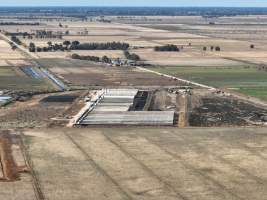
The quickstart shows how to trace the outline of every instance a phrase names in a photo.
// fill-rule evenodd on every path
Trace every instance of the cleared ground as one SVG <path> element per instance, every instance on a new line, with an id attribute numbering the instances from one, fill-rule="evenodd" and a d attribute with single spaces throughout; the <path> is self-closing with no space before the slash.
<path id="1" fill-rule="evenodd" d="M 267 194 L 267 175 L 266 171 L 267 163 L 266 128 L 230 128 L 188 129 L 166 128 L 134 128 L 122 128 L 60 129 L 54 130 L 48 129 L 24 131 L 26 141 L 34 172 L 38 175 L 37 180 L 46 199 L 60 200 L 89 199 L 95 200 L 104 199 L 137 199 L 153 200 L 162 199 L 219 200 L 230 199 L 234 200 L 247 199 L 263 200 Z M 9 193 L 1 193 L 5 200 L 14 199 L 12 194 L 16 194 L 15 198 L 32 192 L 26 190 L 27 185 L 23 184 L 26 180 L 17 183 L 17 191 L 12 190 L 13 186 L 0 181 L 1 188 L 5 187 Z"/>
<path id="2" fill-rule="evenodd" d="M 5 41 L 4 40 L 0 40 L 0 59 L 22 59 L 24 58 L 19 52 L 12 50 L 10 45 Z"/>
<path id="3" fill-rule="evenodd" d="M 96 86 L 106 87 L 123 86 L 171 86 L 175 86 L 184 85 L 184 84 L 176 80 L 159 76 L 148 72 L 139 71 L 138 69 L 129 67 L 113 67 L 105 65 L 97 64 L 91 62 L 85 61 L 74 60 L 52 59 L 43 59 L 39 61 L 47 67 L 54 73 L 61 77 L 73 87 L 78 86 L 85 86 L 89 87 Z"/>
<path id="4" fill-rule="evenodd" d="M 68 113 L 66 113 L 67 109 L 71 107 L 74 100 L 85 91 L 73 91 L 71 92 L 67 92 L 58 94 L 56 93 L 36 95 L 31 98 L 26 96 L 27 101 L 23 102 L 18 101 L 10 104 L 0 109 L 0 127 L 8 129 L 9 128 L 30 128 L 43 127 L 47 127 L 53 122 L 52 118 L 63 117 L 67 117 Z M 75 113 L 71 115 L 76 115 L 80 108 L 76 104 L 76 110 L 74 107 Z"/>
<path id="5" fill-rule="evenodd" d="M 72 54 L 77 54 L 82 56 L 86 56 L 90 55 L 91 56 L 95 56 L 100 57 L 107 56 L 110 58 L 115 58 L 113 59 L 120 58 L 124 58 L 124 56 L 123 51 L 117 50 L 73 50 L 75 51 L 67 52 L 59 52 L 61 51 L 55 52 L 45 52 L 35 53 L 41 58 L 60 58 L 64 59 L 65 58 L 71 58 Z"/>

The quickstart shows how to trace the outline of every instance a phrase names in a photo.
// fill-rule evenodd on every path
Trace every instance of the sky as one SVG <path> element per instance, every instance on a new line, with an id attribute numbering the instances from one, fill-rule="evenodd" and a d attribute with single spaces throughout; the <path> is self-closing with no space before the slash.
<path id="1" fill-rule="evenodd" d="M 168 6 L 172 7 L 195 6 L 214 6 L 235 7 L 267 7 L 267 0 L 10 0 L 8 1 L 4 0 L 0 0 L 0 6 L 156 6 Z"/>

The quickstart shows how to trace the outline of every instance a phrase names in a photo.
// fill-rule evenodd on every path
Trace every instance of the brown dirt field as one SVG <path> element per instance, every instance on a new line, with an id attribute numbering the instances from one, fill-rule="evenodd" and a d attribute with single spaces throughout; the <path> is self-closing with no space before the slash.
<path id="1" fill-rule="evenodd" d="M 97 65 L 93 63 L 85 61 L 72 60 L 50 59 L 44 59 L 39 60 L 53 72 L 61 76 L 69 83 L 73 86 L 87 86 L 85 87 L 94 86 L 109 87 L 120 86 L 124 87 L 125 86 L 135 87 L 136 86 L 167 86 L 184 85 L 177 81 L 150 73 L 146 72 L 142 72 L 134 68 L 128 67 L 114 67 L 102 65 Z"/>
<path id="2" fill-rule="evenodd" d="M 230 40 L 211 38 L 206 38 L 204 39 L 179 39 L 159 40 L 155 40 L 155 42 L 158 42 L 164 44 L 169 44 L 182 45 L 187 46 L 190 42 L 193 48 L 194 47 L 198 47 L 201 52 L 203 47 L 204 46 L 208 47 L 213 46 L 219 46 L 225 51 L 236 51 L 245 50 L 250 51 L 250 46 L 251 42 L 246 41 Z M 257 49 L 259 49 L 263 48 L 261 44 L 260 46 L 257 46 Z"/>
<path id="3" fill-rule="evenodd" d="M 112 67 L 112 69 L 109 67 L 99 67 L 93 70 L 87 69 L 87 74 L 68 74 L 62 75 L 74 85 L 98 86 L 110 87 L 119 86 L 157 86 L 180 85 L 179 81 L 176 81 L 154 75 L 150 73 L 146 73 L 140 72 L 136 70 L 130 69 L 122 69 L 118 67 Z"/>
<path id="4" fill-rule="evenodd" d="M 12 50 L 10 45 L 5 41 L 4 40 L 0 40 L 0 59 L 22 59 L 25 57 L 23 56 L 17 51 Z"/>
<path id="5" fill-rule="evenodd" d="M 137 54 L 148 63 L 153 65 L 172 66 L 235 66 L 239 66 L 243 64 L 241 63 L 236 61 L 232 61 L 224 59 L 222 57 L 210 55 L 209 52 L 205 53 L 198 51 L 198 52 L 194 50 L 185 49 L 181 52 L 156 52 L 152 49 L 139 49 L 135 50 L 130 51 Z"/>
<path id="6" fill-rule="evenodd" d="M 266 128 L 196 128 L 179 129 L 175 128 L 126 127 L 124 128 L 100 128 L 80 129 L 52 129 L 30 130 L 24 132 L 29 141 L 29 153 L 34 164 L 34 168 L 38 174 L 42 189 L 47 199 L 60 200 L 88 199 L 119 200 L 123 199 L 166 200 L 194 199 L 203 200 L 223 200 L 227 199 L 236 200 L 244 199 L 263 200 L 267 194 L 266 187 L 266 165 Z"/>
<path id="7" fill-rule="evenodd" d="M 68 96 L 69 95 L 80 95 L 83 91 L 75 91 L 71 92 L 67 92 L 59 94 L 55 93 L 43 95 L 37 95 L 33 97 L 29 100 L 24 102 L 16 102 L 4 107 L 0 109 L 0 128 L 23 128 L 42 127 L 46 127 L 52 122 L 52 118 L 59 117 L 65 117 L 60 114 L 65 112 L 72 104 L 72 102 L 42 102 L 41 100 L 46 97 L 56 95 Z"/>
<path id="8" fill-rule="evenodd" d="M 72 54 L 78 54 L 82 56 L 99 56 L 97 57 L 107 56 L 111 58 L 124 58 L 124 56 L 123 51 L 119 50 L 71 50 L 73 51 L 65 52 L 60 51 L 54 52 L 37 52 L 38 57 L 43 58 L 70 58 Z M 142 44 L 142 41 L 132 42 L 135 44 Z"/>
<path id="9" fill-rule="evenodd" d="M 87 43 L 94 42 L 106 42 L 119 41 L 123 41 L 131 39 L 135 39 L 139 37 L 129 36 L 112 36 L 114 37 L 106 36 L 64 36 L 64 40 L 68 40 L 72 41 L 77 40 L 81 42 L 89 42 Z"/>
<path id="10" fill-rule="evenodd" d="M 74 51 L 66 52 L 59 52 L 61 51 L 55 52 L 45 52 L 35 53 L 41 58 L 70 58 L 72 54 L 76 54 L 74 53 L 84 56 L 96 56 L 101 57 L 106 55 L 107 56 L 111 58 L 124 58 L 123 52 L 119 50 L 82 50 L 72 50 Z"/>
<path id="11" fill-rule="evenodd" d="M 6 60 L 7 63 L 12 66 L 20 66 L 31 65 L 29 61 L 20 59 L 16 60 Z"/>
<path id="12" fill-rule="evenodd" d="M 22 172 L 22 168 L 24 172 L 27 169 L 24 167 L 19 167 L 15 161 L 12 148 L 14 142 L 12 138 L 13 137 L 15 137 L 9 134 L 9 131 L 0 131 L 0 164 L 2 167 L 3 176 L 0 180 L 7 181 L 15 181 L 20 180 L 20 173 Z"/>

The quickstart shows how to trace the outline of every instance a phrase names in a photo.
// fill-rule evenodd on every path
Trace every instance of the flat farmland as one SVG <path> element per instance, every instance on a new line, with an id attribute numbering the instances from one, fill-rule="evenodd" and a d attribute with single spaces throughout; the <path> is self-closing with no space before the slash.
<path id="1" fill-rule="evenodd" d="M 6 62 L 13 66 L 19 66 L 17 67 L 21 66 L 24 66 L 29 65 L 27 66 L 31 65 L 29 61 L 24 59 L 19 59 L 13 60 L 14 59 L 10 60 L 5 60 L 5 62 Z M 2 66 L 4 66 L 3 64 Z"/>
<path id="2" fill-rule="evenodd" d="M 266 73 L 262 71 L 257 70 L 252 63 L 259 64 L 267 64 L 267 44 L 263 35 L 267 32 L 267 25 L 263 23 L 267 16 L 227 17 L 221 17 L 208 20 L 198 16 L 192 16 L 170 17 L 165 16 L 155 17 L 138 17 L 130 16 L 122 18 L 117 18 L 113 15 L 111 23 L 72 21 L 62 21 L 63 27 L 59 27 L 59 21 L 49 21 L 39 26 L 24 26 L 18 27 L 19 31 L 26 30 L 33 32 L 38 29 L 44 28 L 46 30 L 59 31 L 63 32 L 68 30 L 70 34 L 64 35 L 62 40 L 50 40 L 53 42 L 61 43 L 65 40 L 73 41 L 77 40 L 83 43 L 87 43 L 96 42 L 100 43 L 116 41 L 129 43 L 131 47 L 136 47 L 141 46 L 146 48 L 130 48 L 129 52 L 138 54 L 146 63 L 153 65 L 152 69 L 162 72 L 216 87 L 228 88 L 232 88 L 245 94 L 248 94 L 262 98 L 266 96 L 263 91 L 267 87 L 266 82 Z M 85 56 L 96 56 L 101 57 L 105 55 L 111 58 L 124 58 L 123 51 L 86 51 L 52 52 L 43 52 L 35 53 L 41 58 L 41 62 L 70 85 L 74 87 L 79 86 L 111 86 L 133 86 L 142 85 L 146 86 L 159 85 L 180 85 L 176 81 L 167 79 L 153 74 L 141 72 L 133 68 L 126 68 L 110 67 L 84 61 L 71 60 L 70 56 L 74 53 Z M 153 47 L 168 44 L 172 44 L 184 47 L 180 52 L 154 52 Z M 49 39 L 32 39 L 34 40 L 22 39 L 27 44 L 34 42 L 38 46 L 46 46 Z M 221 52 L 210 51 L 210 46 L 220 46 Z M 14 26 L 6 26 L 6 29 L 16 31 Z M 19 53 L 14 51 L 14 58 L 21 60 L 21 58 L 15 56 Z M 255 48 L 251 49 L 250 44 L 254 44 Z M 205 45 L 209 50 L 203 51 Z M 8 59 L 13 54 L 9 52 Z M 216 24 L 208 24 L 213 21 Z M 241 38 L 235 38 L 239 34 Z"/>
<path id="3" fill-rule="evenodd" d="M 197 23 L 187 23 L 185 20 L 184 23 L 171 24 L 165 23 L 167 24 L 143 24 L 145 25 L 139 24 L 139 25 L 144 27 L 170 31 L 181 33 L 185 33 L 192 34 L 214 38 L 234 39 L 241 40 L 261 40 L 266 39 L 267 25 L 265 24 L 261 24 L 255 21 L 255 22 L 250 24 L 248 23 L 238 24 L 219 22 L 220 19 L 211 19 L 210 22 L 218 24 L 211 25 L 206 22 L 205 24 Z"/>
<path id="4" fill-rule="evenodd" d="M 113 37 L 107 36 L 86 36 L 88 35 L 82 36 L 78 36 L 80 35 L 74 36 L 75 35 L 71 36 L 63 36 L 64 40 L 74 41 L 77 40 L 81 42 L 82 43 L 86 43 L 86 42 L 90 43 L 93 42 L 97 42 L 102 43 L 115 41 L 119 42 L 123 42 L 127 40 L 136 39 L 138 39 L 138 37 L 132 36 L 111 36 Z"/>
<path id="5" fill-rule="evenodd" d="M 206 25 L 210 21 L 205 18 L 201 16 L 126 16 L 122 17 L 112 16 L 111 19 L 117 22 L 122 23 L 129 24 L 142 25 L 167 25 L 165 24 L 178 25 L 182 24 L 191 25 Z M 267 17 L 266 15 L 247 15 L 245 16 L 241 15 L 239 16 L 228 16 L 211 19 L 210 18 L 211 22 L 215 21 L 219 25 L 230 25 L 234 26 L 238 24 L 245 26 L 250 25 L 256 25 L 254 24 L 261 25 L 266 25 L 266 21 Z"/>
<path id="6" fill-rule="evenodd" d="M 240 62 L 228 60 L 227 59 L 219 58 L 199 57 L 181 57 L 179 58 L 166 55 L 164 56 L 161 55 L 161 58 L 160 56 L 154 59 L 146 61 L 148 63 L 157 66 L 163 65 L 167 66 L 171 66 L 175 67 L 180 66 L 189 66 L 189 67 L 193 66 L 197 66 L 201 67 L 203 66 L 210 67 L 217 66 L 221 67 L 228 66 L 240 66 Z"/>
<path id="7" fill-rule="evenodd" d="M 67 51 L 63 52 L 59 51 L 55 52 L 41 52 L 35 53 L 41 58 L 69 58 L 73 55 L 71 54 L 77 54 L 83 56 L 95 56 L 100 57 L 107 56 L 110 58 L 124 58 L 124 56 L 123 51 L 119 50 L 74 50 L 72 51 Z"/>
<path id="8" fill-rule="evenodd" d="M 192 38 L 204 38 L 204 36 L 194 35 L 196 34 L 184 33 L 177 33 L 166 30 L 160 30 L 147 27 L 143 27 L 134 25 L 115 23 L 105 23 L 89 22 L 82 24 L 84 23 L 73 23 L 69 22 L 65 24 L 67 24 L 69 29 L 73 31 L 75 30 L 78 31 L 78 30 L 82 31 L 87 30 L 89 36 L 109 36 L 107 35 L 114 36 L 133 36 L 154 37 L 167 38 L 174 37 L 183 38 L 187 37 Z"/>
<path id="9" fill-rule="evenodd" d="M 267 101 L 267 87 L 241 87 L 236 90 L 241 93 L 246 95 L 255 97 Z"/>
<path id="10" fill-rule="evenodd" d="M 70 83 L 71 86 L 87 86 L 85 87 L 94 86 L 110 87 L 119 86 L 167 86 L 182 85 L 179 81 L 174 80 L 156 75 L 151 73 L 145 72 L 140 71 L 134 68 L 126 67 L 113 67 L 99 64 L 99 65 L 89 62 L 85 61 L 56 59 L 41 59 L 40 61 L 43 65 L 47 67 L 53 72 L 61 77 L 63 77 L 65 81 Z"/>
<path id="11" fill-rule="evenodd" d="M 25 39 L 22 37 L 18 37 L 22 42 L 24 44 L 28 47 L 30 43 L 34 43 L 36 46 L 41 47 L 46 47 L 49 45 L 47 44 L 50 40 L 53 43 L 57 43 L 59 44 L 64 42 L 64 40 L 47 38 L 41 39 L 35 39 L 37 38 L 31 39 Z"/>
<path id="12" fill-rule="evenodd" d="M 172 44 L 180 46 L 188 46 L 189 43 L 191 43 L 191 48 L 195 48 L 199 50 L 200 51 L 202 51 L 203 47 L 218 46 L 220 46 L 223 51 L 241 51 L 239 50 L 251 52 L 250 46 L 253 42 L 245 41 L 233 40 L 217 39 L 213 38 L 197 39 L 192 39 L 194 38 L 188 39 L 181 39 L 177 38 L 179 39 L 171 39 L 163 40 L 165 39 L 152 40 L 155 42 L 163 44 L 161 45 Z M 255 49 L 252 51 L 255 51 L 263 49 L 267 49 L 267 47 L 262 45 L 255 45 Z"/>
<path id="13" fill-rule="evenodd" d="M 193 199 L 206 200 L 222 200 L 229 199 L 234 200 L 247 199 L 262 200 L 267 194 L 266 187 L 267 181 L 266 166 L 266 128 L 189 128 L 185 129 L 140 127 L 112 128 L 68 129 L 40 129 L 23 131 L 28 153 L 33 165 L 33 169 L 37 175 L 37 180 L 41 192 L 46 199 L 60 200 L 87 199 L 120 200 L 124 199 L 167 200 Z M 23 191 L 25 186 L 20 185 L 20 190 L 15 191 L 22 196 L 24 191 L 31 195 L 30 189 Z M 16 193 L 7 186 L 7 191 L 13 191 L 4 195 L 6 200 L 13 199 L 10 193 Z"/>
<path id="14" fill-rule="evenodd" d="M 132 46 L 136 46 L 151 47 L 155 46 L 157 43 L 140 36 L 123 35 L 119 36 L 119 35 L 117 36 L 65 36 L 64 39 L 72 41 L 77 40 L 81 42 L 88 43 L 92 43 L 96 42 L 103 43 L 116 41 L 114 42 L 124 42 L 128 43 Z"/>
<path id="15" fill-rule="evenodd" d="M 24 57 L 17 51 L 12 50 L 10 45 L 5 41 L 4 40 L 0 40 L 0 59 L 23 59 Z"/>
<path id="16" fill-rule="evenodd" d="M 63 27 L 59 27 L 57 23 L 47 23 L 47 25 L 38 26 L 34 27 L 30 26 L 22 27 L 22 29 L 13 30 L 12 27 L 7 26 L 6 30 L 13 32 L 22 31 L 26 31 L 33 33 L 37 30 L 43 29 L 49 31 L 53 31 L 55 32 L 60 31 L 62 32 L 69 31 L 70 35 L 63 36 L 63 40 L 59 40 L 51 39 L 52 42 L 62 42 L 64 40 L 68 40 L 72 41 L 77 40 L 81 42 L 109 42 L 116 41 L 127 42 L 133 46 L 153 46 L 157 43 L 151 41 L 151 38 L 159 39 L 180 38 L 203 38 L 205 37 L 189 33 L 178 33 L 170 31 L 164 30 L 160 30 L 156 29 L 124 24 L 112 23 L 83 22 L 68 22 L 70 21 L 63 23 L 62 21 Z M 45 46 L 50 39 L 25 39 L 21 38 L 23 42 L 27 45 L 31 42 L 33 42 L 41 46 Z"/>
<path id="17" fill-rule="evenodd" d="M 266 51 L 265 51 L 259 50 L 261 51 L 229 51 L 213 52 L 209 52 L 209 56 L 212 56 L 226 58 L 237 59 L 239 60 L 246 61 L 258 64 L 264 63 L 264 65 L 267 61 L 266 57 L 267 55 Z"/>
<path id="18" fill-rule="evenodd" d="M 35 79 L 31 77 L 27 76 L 18 68 L 10 66 L 0 66 L 0 89 L 17 90 L 35 91 L 36 90 L 38 91 L 47 90 L 48 88 L 47 84 L 44 81 Z"/>
<path id="19" fill-rule="evenodd" d="M 138 54 L 140 57 L 148 63 L 152 65 L 176 66 L 236 66 L 240 65 L 240 62 L 225 59 L 222 57 L 209 55 L 208 53 L 204 53 L 198 49 L 193 48 L 195 47 L 189 48 L 189 47 L 180 52 L 157 52 L 150 48 L 151 49 L 142 49 L 132 50 L 131 52 Z"/>
<path id="20" fill-rule="evenodd" d="M 252 66 L 248 66 L 242 65 L 244 66 L 220 67 L 198 67 L 194 66 L 180 67 L 152 67 L 151 69 L 155 71 L 172 75 L 182 78 L 197 82 L 208 85 L 221 88 L 226 88 L 236 90 L 242 93 L 261 98 L 266 100 L 267 96 L 265 91 L 267 87 L 267 72 L 260 70 L 256 67 Z"/>
<path id="21" fill-rule="evenodd" d="M 15 25 L 10 25 L 0 26 L 0 29 L 3 30 L 7 31 L 8 32 L 27 32 L 32 33 L 36 31 L 34 30 L 43 30 L 48 28 L 51 27 L 46 24 L 41 24 L 43 25 L 23 25 L 19 26 Z M 21 21 L 17 23 L 23 22 L 24 21 Z"/>
<path id="22" fill-rule="evenodd" d="M 40 47 L 48 47 L 47 43 L 50 41 L 53 43 L 58 43 L 58 44 L 62 43 L 66 40 L 71 41 L 78 41 L 81 43 L 98 43 L 117 42 L 125 42 L 131 45 L 132 46 L 153 47 L 158 44 L 157 43 L 147 39 L 140 36 L 125 36 L 121 35 L 109 36 L 111 35 L 103 36 L 91 36 L 85 35 L 83 36 L 79 35 L 75 35 L 77 36 L 71 35 L 73 36 L 64 36 L 62 40 L 56 39 L 51 39 L 47 38 L 41 39 L 24 39 L 21 37 L 19 37 L 22 42 L 27 46 L 32 42 L 37 46 Z"/>

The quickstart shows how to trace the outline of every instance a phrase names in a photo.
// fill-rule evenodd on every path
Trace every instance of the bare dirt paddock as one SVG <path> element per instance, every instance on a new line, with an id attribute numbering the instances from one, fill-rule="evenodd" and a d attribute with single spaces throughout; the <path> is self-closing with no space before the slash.
<path id="1" fill-rule="evenodd" d="M 98 200 L 111 199 L 157 200 L 161 199 L 172 200 L 186 199 L 195 200 L 223 200 L 227 199 L 236 200 L 263 200 L 267 195 L 266 189 L 267 185 L 267 128 L 230 128 L 188 129 L 166 128 L 145 128 L 127 127 L 125 128 L 58 129 L 45 129 L 24 131 L 28 154 L 32 162 L 33 170 L 37 176 L 34 183 L 38 183 L 40 187 L 39 194 L 43 194 L 45 199 L 62 200 L 78 200 L 83 199 Z M 14 185 L 0 181 L 0 199 L 10 200 L 18 199 L 25 194 L 34 194 L 29 191 L 29 185 L 24 185 L 17 181 L 17 191 L 13 190 Z M 31 199 L 29 195 L 26 199 Z M 11 195 L 16 193 L 16 196 Z"/>
<path id="2" fill-rule="evenodd" d="M 87 61 L 72 60 L 70 59 L 66 60 L 60 59 L 40 59 L 40 63 L 47 67 L 54 73 L 63 78 L 65 82 L 70 83 L 70 87 L 81 86 L 89 87 L 92 86 L 110 87 L 119 86 L 157 86 L 175 86 L 184 85 L 184 84 L 176 80 L 171 79 L 163 77 L 147 72 L 140 71 L 135 68 L 131 67 L 116 67 L 92 63 Z"/>

